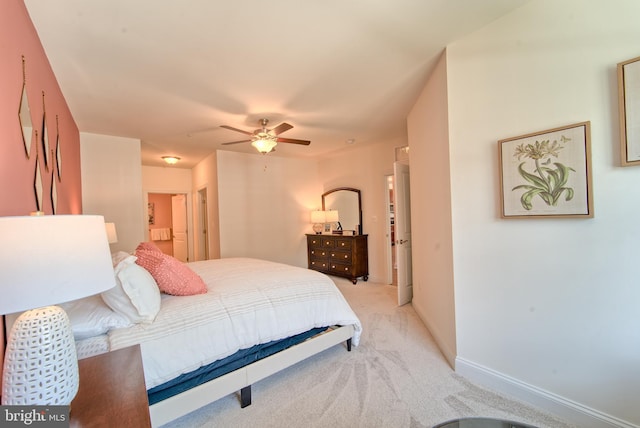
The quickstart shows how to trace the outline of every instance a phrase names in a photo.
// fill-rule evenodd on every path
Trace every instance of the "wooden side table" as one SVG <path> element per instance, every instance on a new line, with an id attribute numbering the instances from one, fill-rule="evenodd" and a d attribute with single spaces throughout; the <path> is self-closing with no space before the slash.
<path id="1" fill-rule="evenodd" d="M 147 394 L 139 345 L 129 347 L 85 359 L 79 360 L 79 390 L 71 404 L 70 417 L 70 427 L 151 427 Z"/>

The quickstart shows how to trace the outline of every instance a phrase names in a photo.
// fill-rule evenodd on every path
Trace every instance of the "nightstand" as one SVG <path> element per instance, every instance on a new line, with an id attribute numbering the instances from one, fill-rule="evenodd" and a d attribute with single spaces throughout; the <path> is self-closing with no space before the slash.
<path id="1" fill-rule="evenodd" d="M 139 344 L 130 347 L 79 360 L 79 390 L 71 404 L 70 417 L 70 427 L 151 427 L 148 402 Z"/>

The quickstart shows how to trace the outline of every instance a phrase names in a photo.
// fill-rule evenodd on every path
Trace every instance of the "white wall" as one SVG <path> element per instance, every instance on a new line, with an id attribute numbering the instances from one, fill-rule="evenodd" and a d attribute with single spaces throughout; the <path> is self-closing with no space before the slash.
<path id="1" fill-rule="evenodd" d="M 119 242 L 110 245 L 112 252 L 121 251 L 132 252 L 140 242 L 144 240 L 144 213 L 142 209 L 141 163 L 140 146 L 140 140 L 126 138 L 84 133 L 80 133 L 81 171 L 83 213 L 103 215 L 106 222 L 115 222 Z"/>
<path id="2" fill-rule="evenodd" d="M 448 47 L 448 73 L 454 267 L 458 370 L 494 379 L 497 384 L 557 402 L 600 419 L 580 422 L 580 426 L 640 426 L 640 289 L 637 270 L 640 235 L 640 167 L 620 168 L 616 74 L 616 63 L 640 55 L 640 4 L 637 0 L 577 1 L 536 0 Z M 499 219 L 497 140 L 578 122 L 591 120 L 593 179 L 595 210 L 594 219 Z"/>
<path id="3" fill-rule="evenodd" d="M 148 193 L 173 194 L 186 194 L 187 198 L 187 216 L 188 238 L 188 261 L 194 261 L 194 234 L 193 211 L 192 170 L 171 166 L 162 167 L 146 166 L 142 166 L 142 188 L 143 196 L 140 201 L 143 211 L 147 213 L 148 199 Z M 145 221 L 144 232 L 144 240 L 149 241 L 149 225 Z"/>
<path id="4" fill-rule="evenodd" d="M 193 187 L 194 197 L 194 224 L 199 224 L 203 220 L 199 218 L 200 211 L 196 206 L 198 199 L 197 193 L 206 188 L 207 200 L 207 223 L 208 255 L 208 259 L 215 259 L 220 258 L 219 212 L 218 203 L 217 153 L 214 152 L 196 165 L 192 170 Z M 199 249 L 203 248 L 199 241 L 201 237 L 196 235 L 194 241 L 196 251 L 195 260 L 205 260 L 204 254 L 200 254 Z"/>
<path id="5" fill-rule="evenodd" d="M 220 246 L 221 257 L 251 257 L 274 261 L 307 268 L 306 232 L 311 234 L 310 211 L 317 207 L 317 201 L 322 191 L 319 182 L 317 161 L 312 160 L 294 159 L 263 155 L 217 151 Z"/>
<path id="6" fill-rule="evenodd" d="M 452 236 L 450 171 L 448 121 L 447 78 L 446 55 L 442 54 L 428 82 L 409 115 L 407 121 L 410 146 L 409 154 L 411 166 L 410 174 L 411 184 L 412 220 L 413 281 L 414 298 L 412 303 L 416 311 L 432 333 L 442 352 L 453 368 L 456 355 L 456 344 Z"/>

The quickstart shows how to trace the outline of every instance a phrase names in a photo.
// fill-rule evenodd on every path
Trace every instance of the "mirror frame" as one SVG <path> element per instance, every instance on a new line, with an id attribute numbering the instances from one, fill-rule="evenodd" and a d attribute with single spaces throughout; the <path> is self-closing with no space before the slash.
<path id="1" fill-rule="evenodd" d="M 358 210 L 359 226 L 359 230 L 355 232 L 359 235 L 363 235 L 362 211 L 361 192 L 359 189 L 347 187 L 341 187 L 339 188 L 332 189 L 322 194 L 322 210 L 325 211 L 325 197 L 333 193 L 340 191 L 349 191 L 357 193 L 358 199 Z"/>

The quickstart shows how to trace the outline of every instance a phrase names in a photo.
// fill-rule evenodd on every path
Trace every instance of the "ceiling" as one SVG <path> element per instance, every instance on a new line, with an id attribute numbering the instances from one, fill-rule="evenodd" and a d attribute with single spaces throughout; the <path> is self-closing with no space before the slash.
<path id="1" fill-rule="evenodd" d="M 433 65 L 447 45 L 526 3 L 526 0 L 328 0 L 190 0 L 186 1 L 130 0 L 24 0 L 56 76 L 80 131 L 141 139 L 143 165 L 162 165 L 162 155 L 175 155 L 183 158 L 177 167 L 191 167 L 217 149 L 258 153 L 247 143 L 222 147 L 221 143 L 245 139 L 243 134 L 220 128 L 221 124 L 251 131 L 259 127 L 259 118 L 269 118 L 271 128 L 285 121 L 295 127 L 280 136 L 311 141 L 309 146 L 279 143 L 273 156 L 324 156 L 353 145 L 364 146 L 385 141 L 397 141 L 398 146 L 406 144 L 406 116 L 420 92 Z"/>

